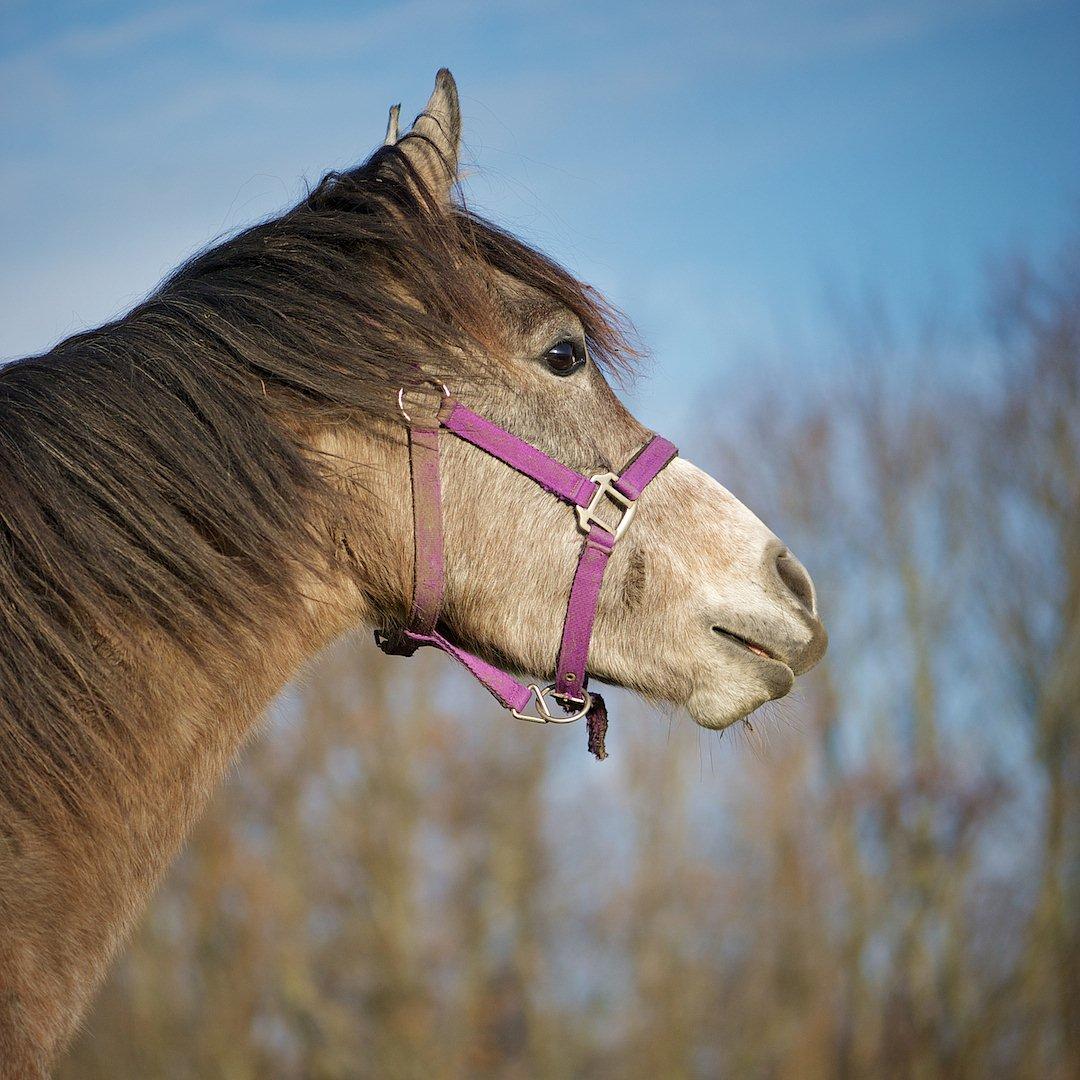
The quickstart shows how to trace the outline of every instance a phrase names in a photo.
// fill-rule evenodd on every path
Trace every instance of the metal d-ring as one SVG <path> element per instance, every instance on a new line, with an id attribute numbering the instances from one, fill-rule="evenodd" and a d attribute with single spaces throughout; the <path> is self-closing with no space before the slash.
<path id="1" fill-rule="evenodd" d="M 451 392 L 445 383 L 431 378 L 427 378 L 422 381 L 421 385 L 426 384 L 442 391 L 444 400 L 451 397 Z M 404 399 L 405 387 L 400 387 L 397 393 L 397 402 L 399 410 L 401 414 L 407 423 L 412 423 L 412 418 L 405 408 L 404 403 Z"/>
<path id="2" fill-rule="evenodd" d="M 568 715 L 560 716 L 552 714 L 547 705 L 546 697 L 550 696 L 555 697 L 553 693 L 556 684 L 549 684 L 542 689 L 531 683 L 528 688 L 534 695 L 536 702 L 536 708 L 538 715 L 532 715 L 515 710 L 511 710 L 513 716 L 520 720 L 537 723 L 554 723 L 559 724 L 572 723 L 586 716 L 592 705 L 592 698 L 588 691 L 584 691 L 584 701 L 576 711 Z"/>

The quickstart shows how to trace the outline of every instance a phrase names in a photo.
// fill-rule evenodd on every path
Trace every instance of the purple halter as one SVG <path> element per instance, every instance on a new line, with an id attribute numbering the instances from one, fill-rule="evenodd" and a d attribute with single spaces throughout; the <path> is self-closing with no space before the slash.
<path id="1" fill-rule="evenodd" d="M 432 645 L 457 659 L 518 719 L 541 723 L 568 723 L 604 709 L 601 697 L 587 690 L 586 663 L 603 577 L 614 546 L 631 524 L 641 492 L 679 452 L 672 443 L 654 434 L 619 474 L 605 473 L 589 478 L 573 470 L 455 401 L 446 386 L 438 385 L 444 396 L 438 412 L 429 419 L 414 419 L 404 409 L 404 390 L 398 391 L 398 402 L 408 430 L 414 525 L 414 582 L 411 608 L 405 627 L 375 632 L 378 646 L 389 654 L 411 656 L 419 646 Z M 522 684 L 503 671 L 452 644 L 436 629 L 444 592 L 443 527 L 439 459 L 439 434 L 443 428 L 534 480 L 540 486 L 575 509 L 578 527 L 585 537 L 570 593 L 554 683 L 543 687 Z M 596 515 L 606 502 L 619 509 L 619 522 L 609 526 Z M 552 697 L 569 715 L 552 714 L 547 699 Z M 535 697 L 536 715 L 526 712 Z"/>

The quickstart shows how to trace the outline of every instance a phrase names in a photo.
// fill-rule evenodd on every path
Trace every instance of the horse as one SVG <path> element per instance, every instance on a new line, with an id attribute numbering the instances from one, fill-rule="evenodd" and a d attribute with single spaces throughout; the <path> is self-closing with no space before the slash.
<path id="1" fill-rule="evenodd" d="M 195 256 L 124 317 L 0 369 L 0 1077 L 44 1077 L 74 1032 L 105 972 L 216 784 L 280 688 L 331 641 L 356 626 L 376 627 L 390 652 L 434 643 L 467 664 L 503 702 L 528 719 L 553 721 L 597 711 L 599 699 L 584 684 L 593 677 L 684 708 L 698 724 L 718 730 L 785 693 L 827 648 L 813 584 L 800 562 L 744 504 L 637 422 L 610 387 L 637 359 L 626 321 L 603 297 L 544 255 L 466 208 L 457 184 L 462 121 L 455 82 L 444 68 L 425 108 L 403 133 L 394 107 L 384 143 L 356 169 L 328 174 L 294 207 Z M 516 673 L 555 673 L 556 685 L 518 695 Z"/>

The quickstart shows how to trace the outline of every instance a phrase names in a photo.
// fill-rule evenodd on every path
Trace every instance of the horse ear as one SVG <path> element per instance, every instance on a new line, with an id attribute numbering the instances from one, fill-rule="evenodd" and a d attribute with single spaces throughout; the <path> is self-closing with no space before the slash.
<path id="1" fill-rule="evenodd" d="M 395 146 L 399 138 L 399 122 L 401 105 L 399 103 L 390 107 L 386 134 L 384 140 L 384 146 Z"/>
<path id="2" fill-rule="evenodd" d="M 400 105 L 391 109 L 385 144 L 396 146 L 407 158 L 431 193 L 441 199 L 448 199 L 457 175 L 461 133 L 461 119 L 458 95 L 455 81 L 448 69 L 444 68 L 438 71 L 434 89 L 424 110 L 416 117 L 410 130 L 400 137 L 398 133 L 398 116 Z"/>

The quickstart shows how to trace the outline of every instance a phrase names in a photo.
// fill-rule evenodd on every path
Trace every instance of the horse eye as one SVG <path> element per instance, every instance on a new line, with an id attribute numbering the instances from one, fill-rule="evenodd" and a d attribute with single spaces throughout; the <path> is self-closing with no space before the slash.
<path id="1" fill-rule="evenodd" d="M 563 340 L 554 345 L 543 355 L 542 360 L 551 372 L 559 377 L 571 375 L 582 367 L 585 362 L 585 353 L 582 344 L 569 340 Z"/>

